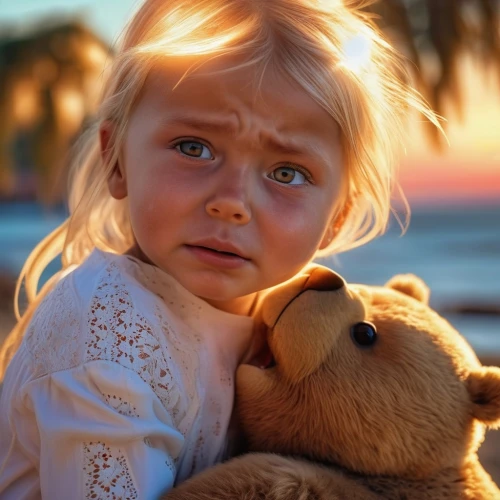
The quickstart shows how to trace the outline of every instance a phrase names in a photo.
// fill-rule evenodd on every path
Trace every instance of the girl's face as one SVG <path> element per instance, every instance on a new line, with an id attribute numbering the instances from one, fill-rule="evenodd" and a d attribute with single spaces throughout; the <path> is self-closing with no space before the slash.
<path id="1" fill-rule="evenodd" d="M 274 286 L 294 276 L 312 259 L 317 249 L 327 244 L 334 211 L 340 195 L 343 170 L 339 128 L 332 118 L 303 91 L 290 84 L 284 77 L 268 72 L 262 82 L 261 91 L 257 98 L 252 83 L 254 75 L 251 67 L 224 75 L 207 75 L 205 70 L 217 68 L 219 63 L 211 62 L 171 91 L 187 67 L 160 67 L 151 72 L 131 116 L 120 162 L 109 181 L 110 193 L 116 198 L 127 197 L 136 244 L 131 252 L 171 274 L 189 291 L 222 309 L 244 314 L 255 292 Z M 102 149 L 106 149 L 111 125 L 107 123 L 101 129 Z"/>

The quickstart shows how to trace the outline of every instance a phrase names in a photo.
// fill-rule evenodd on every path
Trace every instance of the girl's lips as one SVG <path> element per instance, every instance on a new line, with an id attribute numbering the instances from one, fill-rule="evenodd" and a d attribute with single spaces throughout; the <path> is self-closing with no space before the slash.
<path id="1" fill-rule="evenodd" d="M 230 269 L 235 269 L 244 265 L 249 260 L 233 253 L 219 251 L 202 246 L 186 245 L 187 250 L 199 260 L 204 263 L 214 267 Z"/>

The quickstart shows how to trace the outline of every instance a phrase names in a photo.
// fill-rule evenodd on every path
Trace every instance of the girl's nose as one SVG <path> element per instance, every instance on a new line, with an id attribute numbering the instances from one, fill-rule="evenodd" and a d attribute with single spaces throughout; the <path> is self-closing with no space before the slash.
<path id="1" fill-rule="evenodd" d="M 251 211 L 247 200 L 247 196 L 243 188 L 236 185 L 232 185 L 221 189 L 208 200 L 205 206 L 207 213 L 212 217 L 240 225 L 245 225 L 251 220 Z"/>

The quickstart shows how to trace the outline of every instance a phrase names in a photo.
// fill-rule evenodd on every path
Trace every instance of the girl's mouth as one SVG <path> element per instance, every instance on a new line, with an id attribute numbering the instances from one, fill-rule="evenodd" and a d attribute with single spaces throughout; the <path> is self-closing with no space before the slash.
<path id="1" fill-rule="evenodd" d="M 238 257 L 243 259 L 248 260 L 248 256 L 244 254 L 244 250 L 237 245 L 229 241 L 224 240 L 220 240 L 216 238 L 206 238 L 195 241 L 191 241 L 186 245 L 189 247 L 193 247 L 203 249 L 217 253 Z"/>
<path id="2" fill-rule="evenodd" d="M 226 251 L 219 250 L 212 248 L 208 247 L 200 246 L 197 248 L 200 248 L 215 252 L 217 253 L 241 258 L 241 256 L 235 253 Z"/>
<path id="3" fill-rule="evenodd" d="M 215 249 L 211 247 L 199 245 L 185 245 L 185 248 L 199 261 L 208 266 L 217 268 L 228 269 L 235 269 L 245 265 L 249 260 L 236 253 L 229 251 Z"/>

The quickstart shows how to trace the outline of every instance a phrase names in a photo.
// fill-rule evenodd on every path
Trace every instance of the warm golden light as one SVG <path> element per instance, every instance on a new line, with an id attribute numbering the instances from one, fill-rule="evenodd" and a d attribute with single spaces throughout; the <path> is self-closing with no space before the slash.
<path id="1" fill-rule="evenodd" d="M 101 68 L 105 65 L 108 54 L 102 47 L 96 43 L 88 43 L 85 47 L 85 53 L 86 59 L 90 67 L 97 68 Z"/>
<path id="2" fill-rule="evenodd" d="M 83 96 L 78 90 L 69 86 L 65 86 L 59 85 L 55 91 L 57 97 L 55 100 L 57 107 L 57 112 L 59 115 L 65 131 L 70 135 L 77 131 L 84 117 L 85 113 L 85 108 Z"/>
<path id="3" fill-rule="evenodd" d="M 359 73 L 369 65 L 371 59 L 372 45 L 372 40 L 364 34 L 359 34 L 345 41 L 342 48 L 343 56 L 342 66 L 343 66 L 355 73 Z"/>
<path id="4" fill-rule="evenodd" d="M 437 198 L 441 200 L 459 198 L 500 200 L 500 98 L 498 94 L 497 77 L 493 72 L 479 68 L 471 56 L 460 59 L 459 73 L 463 98 L 464 119 L 461 121 L 451 106 L 445 106 L 443 115 L 447 118 L 446 131 L 450 144 L 440 153 L 429 147 L 423 128 L 413 126 L 408 147 L 408 154 L 403 163 L 401 171 L 401 181 L 406 192 L 413 199 Z"/>
<path id="5" fill-rule="evenodd" d="M 160 36 L 149 43 L 143 45 L 139 51 L 145 53 L 161 53 L 170 56 L 180 56 L 199 55 L 213 53 L 218 49 L 229 45 L 233 39 L 240 38 L 242 31 L 245 29 L 243 25 L 240 30 L 231 30 L 229 34 L 217 33 L 223 29 L 218 30 L 204 16 L 194 13 L 180 15 L 179 11 L 175 11 L 167 17 L 164 22 L 165 26 L 161 33 L 168 33 L 168 37 Z"/>
<path id="6" fill-rule="evenodd" d="M 39 114 L 40 110 L 39 93 L 34 82 L 31 80 L 27 79 L 18 81 L 13 88 L 13 113 L 15 121 L 22 127 L 29 127 L 35 122 Z"/>

